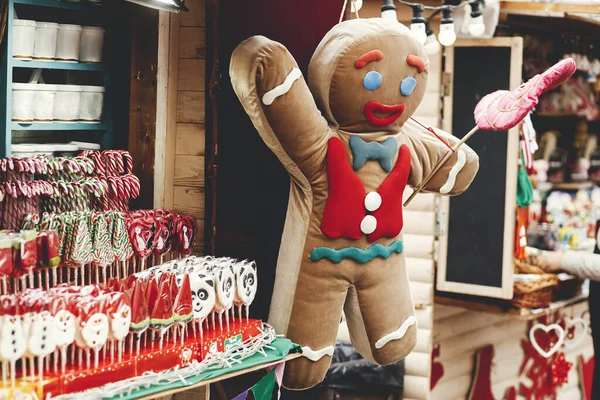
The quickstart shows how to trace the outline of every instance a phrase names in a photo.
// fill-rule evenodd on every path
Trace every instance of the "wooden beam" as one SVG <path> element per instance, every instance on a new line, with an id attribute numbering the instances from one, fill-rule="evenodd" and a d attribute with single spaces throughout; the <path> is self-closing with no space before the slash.
<path id="1" fill-rule="evenodd" d="M 154 200 L 153 204 L 154 208 L 161 208 L 165 207 L 165 180 L 167 151 L 166 153 L 167 141 L 168 115 L 168 101 L 157 101 L 156 120 L 155 155 L 154 196 Z M 158 39 L 157 72 L 157 98 L 164 99 L 168 98 L 169 57 L 170 19 L 170 13 L 162 11 L 159 14 Z"/>
<path id="2" fill-rule="evenodd" d="M 575 3 L 559 2 L 555 3 L 543 2 L 517 1 L 500 1 L 501 12 L 516 14 L 523 13 L 537 13 L 534 15 L 543 16 L 551 16 L 552 13 L 575 13 L 596 14 L 600 14 L 600 5 L 597 3 Z"/>

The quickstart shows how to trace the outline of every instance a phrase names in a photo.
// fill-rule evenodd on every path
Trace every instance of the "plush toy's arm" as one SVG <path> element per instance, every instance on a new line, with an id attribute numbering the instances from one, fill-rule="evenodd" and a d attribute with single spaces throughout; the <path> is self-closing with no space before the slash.
<path id="1" fill-rule="evenodd" d="M 405 140 L 411 150 L 411 169 L 408 184 L 414 188 L 419 187 L 435 167 L 459 140 L 459 139 L 439 129 L 434 129 L 436 135 L 420 126 L 410 118 L 402 128 Z M 464 143 L 444 164 L 424 187 L 423 192 L 433 192 L 450 195 L 456 195 L 465 191 L 473 180 L 479 168 L 479 159 L 477 154 Z"/>
<path id="2" fill-rule="evenodd" d="M 231 58 L 230 73 L 233 88 L 260 135 L 292 175 L 297 168 L 309 180 L 321 167 L 326 155 L 326 144 L 331 134 L 327 123 L 316 106 L 312 95 L 294 59 L 284 46 L 262 36 L 254 36 L 241 43 L 234 51 Z"/>

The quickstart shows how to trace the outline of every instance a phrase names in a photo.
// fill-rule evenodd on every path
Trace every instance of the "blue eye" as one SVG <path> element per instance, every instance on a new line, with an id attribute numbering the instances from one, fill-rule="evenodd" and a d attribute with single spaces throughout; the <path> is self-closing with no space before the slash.
<path id="1" fill-rule="evenodd" d="M 363 85 L 365 89 L 372 91 L 377 89 L 382 83 L 382 77 L 380 73 L 376 71 L 370 71 L 366 73 L 363 81 Z"/>
<path id="2" fill-rule="evenodd" d="M 405 96 L 409 96 L 414 90 L 416 86 L 416 82 L 415 78 L 411 77 L 406 77 L 408 78 L 403 79 L 400 86 L 400 90 L 401 94 Z"/>

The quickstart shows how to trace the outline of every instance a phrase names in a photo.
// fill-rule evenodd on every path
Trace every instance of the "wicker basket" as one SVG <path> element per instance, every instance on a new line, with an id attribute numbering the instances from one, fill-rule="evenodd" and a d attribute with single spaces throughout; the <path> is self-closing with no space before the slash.
<path id="1" fill-rule="evenodd" d="M 546 274 L 540 268 L 519 260 L 515 260 L 515 273 L 522 274 L 533 274 L 540 275 L 540 279 L 534 281 L 518 282 L 514 282 L 514 295 L 512 301 L 513 306 L 520 308 L 541 308 L 548 307 L 552 301 L 554 288 L 558 285 L 558 280 L 555 274 Z"/>

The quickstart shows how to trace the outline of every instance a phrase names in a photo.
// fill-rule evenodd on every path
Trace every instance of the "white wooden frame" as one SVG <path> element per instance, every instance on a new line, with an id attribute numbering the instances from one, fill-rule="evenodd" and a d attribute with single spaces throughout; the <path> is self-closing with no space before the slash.
<path id="1" fill-rule="evenodd" d="M 447 281 L 446 276 L 448 245 L 447 229 L 440 232 L 437 272 L 437 289 L 446 292 L 509 299 L 513 298 L 513 253 L 515 234 L 516 200 L 518 161 L 519 135 L 518 127 L 508 130 L 506 177 L 506 189 L 502 274 L 502 288 Z M 510 89 L 516 88 L 521 84 L 523 51 L 523 40 L 519 37 L 500 37 L 488 39 L 470 39 L 458 40 L 453 47 L 446 48 L 445 74 L 451 74 L 450 87 L 445 90 L 443 100 L 444 104 L 443 129 L 450 133 L 452 129 L 452 115 L 454 59 L 454 47 L 509 47 L 511 51 L 510 74 Z M 449 207 L 450 199 L 443 195 L 440 207 L 440 225 L 448 228 L 449 216 Z"/>

